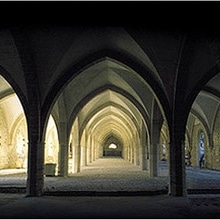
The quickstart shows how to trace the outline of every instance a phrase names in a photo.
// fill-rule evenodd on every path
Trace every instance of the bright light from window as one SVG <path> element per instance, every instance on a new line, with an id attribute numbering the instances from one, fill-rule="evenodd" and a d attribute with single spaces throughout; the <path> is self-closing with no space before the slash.
<path id="1" fill-rule="evenodd" d="M 117 147 L 117 145 L 113 143 L 112 142 L 109 146 L 110 149 L 116 149 Z"/>

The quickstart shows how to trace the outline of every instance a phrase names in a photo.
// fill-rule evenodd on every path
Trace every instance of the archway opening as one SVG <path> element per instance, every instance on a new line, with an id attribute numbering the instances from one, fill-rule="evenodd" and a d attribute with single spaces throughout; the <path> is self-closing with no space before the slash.
<path id="1" fill-rule="evenodd" d="M 200 130 L 198 137 L 198 158 L 199 166 L 200 168 L 204 167 L 204 161 L 205 151 L 204 140 L 205 136 L 204 138 L 204 133 L 201 131 Z"/>
<path id="2" fill-rule="evenodd" d="M 118 168 L 122 165 L 117 166 L 117 162 L 105 163 L 104 171 L 115 165 L 113 173 L 121 170 L 123 175 L 130 171 L 134 168 L 141 172 L 143 171 L 144 178 L 149 177 L 149 173 L 154 169 L 158 169 L 158 158 L 160 141 L 159 134 L 153 139 L 150 136 L 152 113 L 153 106 L 157 101 L 153 92 L 145 80 L 127 66 L 109 58 L 105 58 L 84 70 L 68 83 L 56 102 L 52 111 L 52 115 L 55 116 L 56 125 L 62 124 L 64 135 L 68 134 L 67 140 L 63 140 L 68 149 L 60 149 L 61 153 L 59 154 L 60 162 L 65 170 L 66 163 L 68 167 L 68 176 L 72 177 L 94 166 L 99 161 L 103 161 L 107 157 L 119 158 L 126 163 L 123 170 Z M 161 124 L 164 115 L 158 103 L 158 118 Z M 67 127 L 67 133 L 64 132 Z M 167 158 L 168 152 L 165 153 Z M 158 129 L 162 128 L 158 125 Z M 150 141 L 154 141 L 153 145 Z M 95 175 L 101 176 L 96 173 Z"/>
<path id="3" fill-rule="evenodd" d="M 122 145 L 114 136 L 110 136 L 105 142 L 103 146 L 103 157 L 122 157 L 123 146 Z"/>
<path id="4" fill-rule="evenodd" d="M 220 78 L 218 74 L 209 81 L 201 90 L 198 94 L 191 108 L 187 123 L 187 129 L 186 137 L 187 135 L 186 150 L 186 161 L 189 161 L 186 164 L 186 169 L 187 191 L 191 190 L 206 189 L 215 190 L 219 188 L 220 178 L 220 166 L 219 157 L 220 147 L 219 149 L 220 137 L 219 133 L 220 127 L 219 119 L 220 117 L 220 110 L 219 106 L 220 102 L 220 95 L 219 88 Z"/>
<path id="5" fill-rule="evenodd" d="M 46 130 L 45 145 L 44 161 L 45 167 L 45 175 L 48 176 L 53 176 L 58 175 L 58 164 L 59 166 L 58 159 L 59 145 L 57 128 L 54 120 L 52 116 L 50 115 L 47 126 Z"/>
<path id="6" fill-rule="evenodd" d="M 108 147 L 108 149 L 117 149 L 117 145 L 113 143 L 111 143 Z"/>
<path id="7" fill-rule="evenodd" d="M 19 175 L 20 181 L 18 186 L 26 188 L 27 171 L 28 161 L 28 144 L 27 125 L 26 118 L 24 112 L 23 107 L 17 95 L 10 84 L 0 75 L 0 175 L 3 179 L 5 175 L 10 175 L 10 183 L 6 183 L 6 187 L 17 183 L 17 179 Z"/>

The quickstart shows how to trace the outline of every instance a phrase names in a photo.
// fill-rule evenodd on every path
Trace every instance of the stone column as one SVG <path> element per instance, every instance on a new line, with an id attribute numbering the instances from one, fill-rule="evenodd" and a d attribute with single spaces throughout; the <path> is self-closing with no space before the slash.
<path id="1" fill-rule="evenodd" d="M 29 110 L 30 110 L 28 118 L 27 116 L 28 136 L 28 169 L 27 174 L 28 172 L 27 181 L 27 196 L 39 196 L 43 193 L 44 181 L 44 147 L 45 143 L 42 140 L 40 121 L 40 110 L 38 107 L 38 103 L 36 91 L 35 86 L 30 84 L 30 95 Z"/>
<path id="2" fill-rule="evenodd" d="M 179 90 L 177 90 L 175 107 L 174 105 L 172 115 L 170 122 L 169 131 L 170 135 L 169 158 L 169 195 L 176 196 L 185 196 L 186 194 L 186 189 L 185 156 L 185 134 L 188 115 L 189 111 L 188 113 L 186 109 L 188 104 L 183 102 L 183 94 L 181 88 L 185 85 L 181 83 L 178 85 L 180 86 Z M 182 80 L 178 82 L 181 82 L 185 80 L 183 79 L 179 79 Z M 180 75 L 185 77 L 184 73 Z"/>
<path id="3" fill-rule="evenodd" d="M 91 148 L 92 152 L 92 162 L 95 161 L 95 141 L 93 137 L 92 138 L 92 144 Z"/>
<path id="4" fill-rule="evenodd" d="M 185 133 L 183 132 L 177 133 L 179 132 L 174 131 L 173 135 L 171 136 L 169 160 L 169 170 L 170 174 L 169 187 L 169 194 L 173 196 L 184 196 L 186 195 L 186 191 L 185 162 L 185 137 Z"/>
<path id="5" fill-rule="evenodd" d="M 131 161 L 131 151 L 130 153 L 131 150 L 130 143 L 128 143 L 128 148 L 127 146 L 128 150 L 128 155 L 127 159 L 130 163 Z"/>
<path id="6" fill-rule="evenodd" d="M 150 173 L 149 173 L 151 177 L 155 177 L 158 176 L 159 155 L 158 150 L 159 152 L 160 135 L 161 127 L 163 123 L 163 117 L 161 113 L 160 109 L 156 101 L 154 101 L 151 123 L 151 142 L 149 152 L 149 160 L 150 165 L 149 170 L 150 168 Z"/>
<path id="7" fill-rule="evenodd" d="M 127 145 L 124 144 L 122 150 L 122 157 L 126 160 L 128 160 L 128 152 Z"/>
<path id="8" fill-rule="evenodd" d="M 86 131 L 84 131 L 82 135 L 81 142 L 81 166 L 86 166 L 86 144 L 87 140 L 86 135 Z"/>
<path id="9" fill-rule="evenodd" d="M 81 165 L 80 163 L 81 166 L 85 166 L 85 154 L 86 150 L 85 145 L 82 145 L 81 148 Z"/>
<path id="10" fill-rule="evenodd" d="M 134 165 L 137 165 L 137 158 L 138 154 L 137 156 L 138 150 L 138 148 L 136 138 L 137 138 L 136 135 L 136 133 L 134 138 L 133 136 L 132 146 L 133 144 L 133 152 L 134 154 L 133 159 L 134 157 L 133 161 Z"/>
<path id="11" fill-rule="evenodd" d="M 87 157 L 88 159 L 87 155 L 88 151 L 88 135 L 86 130 L 85 133 L 85 150 L 84 159 L 85 157 L 84 161 L 85 159 L 84 166 L 87 166 L 88 162 Z"/>
<path id="12" fill-rule="evenodd" d="M 135 133 L 135 145 L 136 151 L 135 149 L 136 154 L 135 152 L 136 156 L 135 154 L 135 159 L 136 161 L 135 163 L 138 167 L 140 165 L 140 161 L 141 159 L 140 158 L 142 154 L 140 151 L 141 148 L 140 143 L 140 137 L 137 131 Z"/>
<path id="13" fill-rule="evenodd" d="M 132 163 L 132 145 L 133 144 L 129 143 L 129 162 Z"/>
<path id="14" fill-rule="evenodd" d="M 74 145 L 74 152 L 75 150 L 74 155 L 74 173 L 80 172 L 81 158 L 81 151 L 80 146 L 78 142 L 75 142 Z"/>
<path id="15" fill-rule="evenodd" d="M 67 123 L 65 122 L 59 122 L 59 157 L 58 174 L 60 176 L 64 176 L 62 177 L 68 176 L 68 145 L 67 128 Z"/>
<path id="16" fill-rule="evenodd" d="M 91 134 L 89 134 L 89 138 L 88 141 L 89 139 L 88 143 L 89 141 L 88 152 L 88 160 L 90 164 L 92 161 L 92 139 Z"/>
<path id="17" fill-rule="evenodd" d="M 43 191 L 44 183 L 44 144 L 43 142 L 39 143 L 34 141 L 30 141 L 28 144 L 28 167 L 27 186 L 27 196 L 41 196 Z"/>
<path id="18" fill-rule="evenodd" d="M 72 131 L 73 131 L 72 136 L 73 134 L 73 138 L 74 154 L 74 172 L 80 172 L 81 158 L 81 152 L 79 136 L 79 125 L 78 118 L 76 118 L 74 123 Z"/>
<path id="19" fill-rule="evenodd" d="M 143 170 L 147 170 L 147 142 L 146 144 L 147 139 L 146 134 L 146 129 L 143 122 L 142 122 L 141 126 L 140 143 L 141 144 L 140 151 L 141 165 L 141 169 Z"/>
<path id="20" fill-rule="evenodd" d="M 150 164 L 150 175 L 151 177 L 155 177 L 158 176 L 159 157 L 158 151 L 159 149 L 160 131 L 161 129 L 162 121 L 157 119 L 153 119 L 152 123 L 151 136 L 151 140 L 149 156 Z"/>
<path id="21" fill-rule="evenodd" d="M 12 28 L 11 31 L 15 43 L 18 50 L 19 55 L 23 71 L 24 71 L 24 85 L 26 85 L 27 93 L 27 115 L 26 115 L 28 130 L 28 163 L 27 192 L 27 196 L 39 196 L 43 193 L 44 175 L 44 144 L 42 140 L 42 133 L 41 118 L 42 114 L 41 110 L 41 103 L 39 95 L 39 88 L 38 79 L 36 71 L 36 67 L 35 62 L 31 53 L 30 47 L 26 33 L 21 29 L 23 28 Z"/>
<path id="22" fill-rule="evenodd" d="M 135 155 L 134 150 L 134 144 L 132 140 L 131 145 L 131 161 L 134 165 L 134 153 Z"/>
<path id="23" fill-rule="evenodd" d="M 149 173 L 150 177 L 157 177 L 158 175 L 158 145 L 156 140 L 152 140 L 152 142 L 150 146 L 149 159 Z"/>

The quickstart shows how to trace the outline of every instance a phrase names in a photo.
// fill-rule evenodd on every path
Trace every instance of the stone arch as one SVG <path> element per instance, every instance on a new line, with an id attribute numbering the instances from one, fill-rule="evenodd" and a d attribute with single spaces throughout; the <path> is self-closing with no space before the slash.
<path id="1" fill-rule="evenodd" d="M 120 140 L 120 139 L 115 136 L 109 135 L 108 135 L 104 141 L 103 139 L 103 156 L 115 156 L 122 157 L 123 145 L 123 144 Z M 115 148 L 111 148 L 110 145 L 113 144 L 117 147 Z"/>
<path id="2" fill-rule="evenodd" d="M 25 111 L 28 107 L 23 93 L 20 88 L 15 81 L 10 75 L 7 71 L 5 71 L 0 65 L 0 74 L 1 86 L 2 84 L 1 90 L 0 105 L 2 104 L 1 112 L 1 116 L 4 117 L 5 124 L 3 129 L 7 129 L 7 142 L 4 141 L 5 144 L 7 144 L 7 155 L 1 153 L 1 155 L 5 155 L 5 158 L 7 158 L 7 162 L 5 161 L 4 168 L 27 168 L 28 148 L 28 142 L 27 127 Z M 18 134 L 21 137 L 18 144 L 17 138 Z"/>
<path id="3" fill-rule="evenodd" d="M 201 123 L 203 126 L 205 134 L 206 132 L 207 144 L 209 146 L 211 146 L 212 141 L 211 139 L 211 135 L 210 137 L 211 132 L 209 127 L 210 127 L 207 123 L 207 121 L 199 114 L 193 110 L 191 110 L 190 114 L 195 118 L 197 118 Z"/>
<path id="4" fill-rule="evenodd" d="M 206 154 L 207 155 L 206 157 L 207 163 L 210 159 L 212 159 L 207 157 L 209 155 L 208 152 L 209 150 L 210 152 L 210 148 L 208 148 L 209 145 L 208 134 L 202 122 L 197 118 L 194 123 L 191 139 L 192 141 L 191 160 L 192 166 L 198 166 L 199 164 L 199 154 L 198 139 L 201 132 L 203 132 L 204 136 L 204 143 Z"/>
<path id="5" fill-rule="evenodd" d="M 15 167 L 18 168 L 27 168 L 28 158 L 28 147 L 27 126 L 26 119 L 25 121 L 24 115 L 20 115 L 15 122 L 14 121 L 13 127 L 11 130 L 11 145 L 10 143 L 11 147 L 12 151 L 11 150 L 12 156 L 11 160 L 15 163 Z M 18 145 L 17 140 L 17 135 L 19 135 L 19 132 L 23 140 L 18 140 L 23 142 L 19 144 L 21 146 L 16 146 Z"/>
<path id="6" fill-rule="evenodd" d="M 190 166 L 191 166 L 191 153 L 192 147 L 191 143 L 190 136 L 188 129 L 186 127 L 185 140 L 185 165 Z"/>
<path id="7" fill-rule="evenodd" d="M 217 64 L 207 72 L 205 73 L 201 79 L 201 80 L 196 81 L 195 86 L 194 86 L 189 94 L 186 99 L 186 106 L 187 112 L 190 112 L 192 105 L 199 93 L 199 92 L 203 90 L 205 85 L 213 78 L 218 74 L 219 74 L 219 67 Z"/>
<path id="8" fill-rule="evenodd" d="M 169 156 L 169 136 L 168 127 L 166 123 L 164 121 L 161 127 L 160 138 L 160 160 L 168 160 Z"/>
<path id="9" fill-rule="evenodd" d="M 94 119 L 87 129 L 88 132 L 95 137 L 96 137 L 95 141 L 99 148 L 97 150 L 97 155 L 102 156 L 102 154 L 103 150 L 102 150 L 104 142 L 105 142 L 106 138 L 110 136 L 117 137 L 117 140 L 122 140 L 119 142 L 123 143 L 123 145 L 132 140 L 132 136 L 133 138 L 135 136 L 135 132 L 132 130 L 137 130 L 133 127 L 134 125 L 127 126 L 128 123 L 132 123 L 121 117 L 120 119 L 117 114 L 112 115 L 106 114 L 104 115 L 100 115 L 100 117 Z M 126 158 L 125 158 L 123 153 L 122 151 L 122 155 L 124 159 L 128 159 Z M 101 130 L 102 132 L 100 133 L 97 131 Z"/>
<path id="10" fill-rule="evenodd" d="M 67 131 L 67 137 L 69 138 L 71 134 L 73 124 L 78 114 L 84 105 L 93 97 L 97 96 L 99 93 L 108 89 L 117 92 L 128 99 L 138 110 L 143 118 L 142 122 L 145 126 L 148 136 L 150 137 L 151 130 L 149 129 L 150 125 L 150 114 L 146 110 L 144 105 L 130 93 L 124 89 L 114 85 L 115 84 L 107 84 L 107 83 L 97 87 L 80 99 L 79 103 L 75 102 L 76 107 L 71 110 L 71 115 L 66 114 Z M 80 73 L 82 73 L 85 68 L 88 72 L 88 65 L 93 66 L 94 63 L 90 63 L 86 66 L 85 66 L 77 72 L 77 69 L 73 70 L 76 72 L 67 73 L 63 74 L 65 75 L 64 80 L 59 80 L 59 84 L 56 88 L 52 87 L 48 95 L 45 100 L 49 99 L 48 104 L 44 103 L 42 107 L 42 126 L 44 126 L 44 130 L 43 135 L 45 134 L 45 123 L 48 119 L 49 114 L 49 110 L 53 111 L 52 104 L 55 105 L 57 100 L 59 103 L 59 97 L 63 96 L 65 89 L 69 84 L 77 80 L 77 76 L 81 76 Z M 128 66 L 127 68 L 131 69 L 131 75 L 133 74 L 135 79 L 140 81 L 149 91 L 151 96 L 154 97 L 154 100 L 157 104 L 162 116 L 165 117 L 165 112 L 154 91 L 148 83 L 146 77 L 148 76 L 143 77 Z M 101 60 L 107 60 L 112 59 L 108 57 L 103 57 L 99 60 L 96 60 L 95 64 L 101 62 Z M 157 91 L 159 91 L 161 87 L 159 82 L 154 79 L 157 86 L 158 84 Z M 69 156 L 65 149 L 62 158 Z M 81 163 L 80 161 L 73 165 L 76 167 Z M 53 94 L 53 101 L 48 97 Z M 139 134 L 135 134 L 135 138 L 140 136 L 140 131 Z M 124 69 L 125 68 L 123 63 L 120 63 Z M 137 141 L 136 145 L 142 142 L 141 141 Z M 80 148 L 78 150 L 77 154 L 80 154 Z M 145 72 L 141 72 L 146 74 L 147 70 L 145 68 Z M 76 144 L 77 148 L 80 143 L 79 143 Z M 162 98 L 165 94 L 163 91 Z M 113 62 L 121 62 L 117 60 Z M 129 84 L 130 87 L 133 88 L 132 85 Z M 137 95 L 140 99 L 145 97 L 140 97 Z M 168 106 L 164 107 L 168 109 Z M 45 112 L 47 108 L 48 112 Z M 81 137 L 77 139 L 79 141 Z M 148 138 L 148 139 L 150 143 L 150 138 Z M 137 155 L 139 152 L 137 150 Z M 58 123 L 58 127 L 60 126 Z M 74 86 L 73 89 L 74 92 Z M 145 94 L 148 95 L 148 93 Z M 59 127 L 58 130 L 59 132 Z M 149 158 L 149 153 L 148 156 Z M 75 159 L 78 160 L 80 159 Z"/>
<path id="11" fill-rule="evenodd" d="M 219 161 L 220 149 L 219 145 L 220 143 L 220 125 L 219 121 L 220 117 L 220 106 L 218 106 L 218 108 L 216 112 L 215 119 L 215 123 L 213 125 L 212 137 L 213 143 L 212 152 L 209 154 L 212 156 L 211 167 L 213 169 L 219 170 L 220 160 Z"/>
<path id="12" fill-rule="evenodd" d="M 4 150 L 7 149 L 9 136 L 8 131 L 8 127 L 5 118 L 4 113 L 5 115 L 5 113 L 1 107 L 0 109 L 0 147 L 1 145 L 0 151 L 1 155 L 0 166 L 1 169 L 8 168 L 8 151 Z"/>
<path id="13" fill-rule="evenodd" d="M 201 128 L 198 132 L 197 137 L 198 145 L 197 143 L 198 150 L 198 154 L 197 152 L 199 163 L 199 167 L 203 167 L 204 165 L 203 163 L 206 152 L 205 147 L 206 149 L 205 144 L 205 134 L 203 130 Z"/>
<path id="14" fill-rule="evenodd" d="M 103 105 L 102 105 L 95 109 L 95 111 L 94 111 L 89 115 L 88 116 L 82 124 L 82 125 L 80 129 L 80 137 L 82 133 L 82 132 L 84 129 L 86 125 L 91 118 L 92 117 L 102 109 L 104 109 L 106 107 L 110 106 L 121 109 L 122 111 L 123 112 L 129 116 L 133 119 L 133 123 L 134 123 L 136 128 L 138 129 L 138 123 L 136 119 L 132 117 L 132 116 L 125 108 L 118 105 L 119 104 L 111 103 L 107 103 Z M 147 124 L 149 124 L 149 120 L 147 120 L 148 123 Z M 146 121 L 145 120 L 145 124 L 146 126 Z M 150 128 L 148 127 L 147 127 L 148 129 Z M 141 113 L 140 114 L 141 116 Z"/>
<path id="15" fill-rule="evenodd" d="M 45 163 L 54 163 L 58 164 L 58 160 L 59 144 L 59 138 L 56 124 L 52 116 L 50 116 L 48 123 L 45 139 Z"/>
<path id="16" fill-rule="evenodd" d="M 160 145 L 161 135 L 161 131 L 164 121 L 163 115 L 159 106 L 156 100 L 153 100 L 152 110 L 151 125 L 151 135 L 150 140 L 151 138 L 150 153 L 150 158 L 149 156 L 150 162 L 150 176 L 155 177 L 153 176 L 158 176 L 159 172 L 158 165 L 160 164 L 158 163 L 160 156 Z"/>
<path id="17" fill-rule="evenodd" d="M 17 96 L 21 104 L 24 111 L 25 116 L 27 117 L 28 113 L 28 104 L 27 99 L 22 90 L 17 83 L 13 77 L 0 65 L 0 76 L 2 76 L 6 82 L 10 85 L 12 89 Z"/>
<path id="18" fill-rule="evenodd" d="M 81 162 L 81 150 L 80 146 L 79 129 L 79 121 L 77 116 L 73 123 L 71 128 L 71 132 L 69 136 L 68 134 L 69 139 L 68 143 L 69 143 L 68 149 L 69 147 L 69 153 L 71 153 L 68 158 L 68 174 L 73 173 L 75 173 L 80 172 Z"/>
<path id="19" fill-rule="evenodd" d="M 119 61 L 133 70 L 149 85 L 157 100 L 164 115 L 168 122 L 171 120 L 167 119 L 170 117 L 170 109 L 168 100 L 162 87 L 154 77 L 150 71 L 138 63 L 128 57 L 124 54 L 119 53 L 121 52 L 110 50 L 102 50 L 95 53 L 85 57 L 78 64 L 73 66 L 57 79 L 53 86 L 51 88 L 43 104 L 42 109 L 43 114 L 42 115 L 42 125 L 46 118 L 50 116 L 48 115 L 52 108 L 58 97 L 64 89 L 66 85 L 78 75 L 85 69 L 103 60 L 107 59 L 111 59 Z"/>

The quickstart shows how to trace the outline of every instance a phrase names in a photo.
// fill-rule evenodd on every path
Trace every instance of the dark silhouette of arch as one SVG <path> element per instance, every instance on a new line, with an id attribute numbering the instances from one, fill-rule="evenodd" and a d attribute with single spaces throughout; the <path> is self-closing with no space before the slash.
<path id="1" fill-rule="evenodd" d="M 166 118 L 169 124 L 170 120 L 171 122 L 170 113 L 171 111 L 169 106 L 169 102 L 163 90 L 151 72 L 147 69 L 142 64 L 137 61 L 135 61 L 134 57 L 130 57 L 120 51 L 106 50 L 102 50 L 86 56 L 82 60 L 75 65 L 74 65 L 57 79 L 53 86 L 51 88 L 47 96 L 46 97 L 42 107 L 42 113 L 41 124 L 43 124 L 49 116 L 53 106 L 57 99 L 68 83 L 72 80 L 84 70 L 98 62 L 106 59 L 107 57 L 113 59 L 122 63 L 126 65 L 132 69 L 142 77 L 145 81 L 151 87 L 159 101 L 163 109 Z"/>

